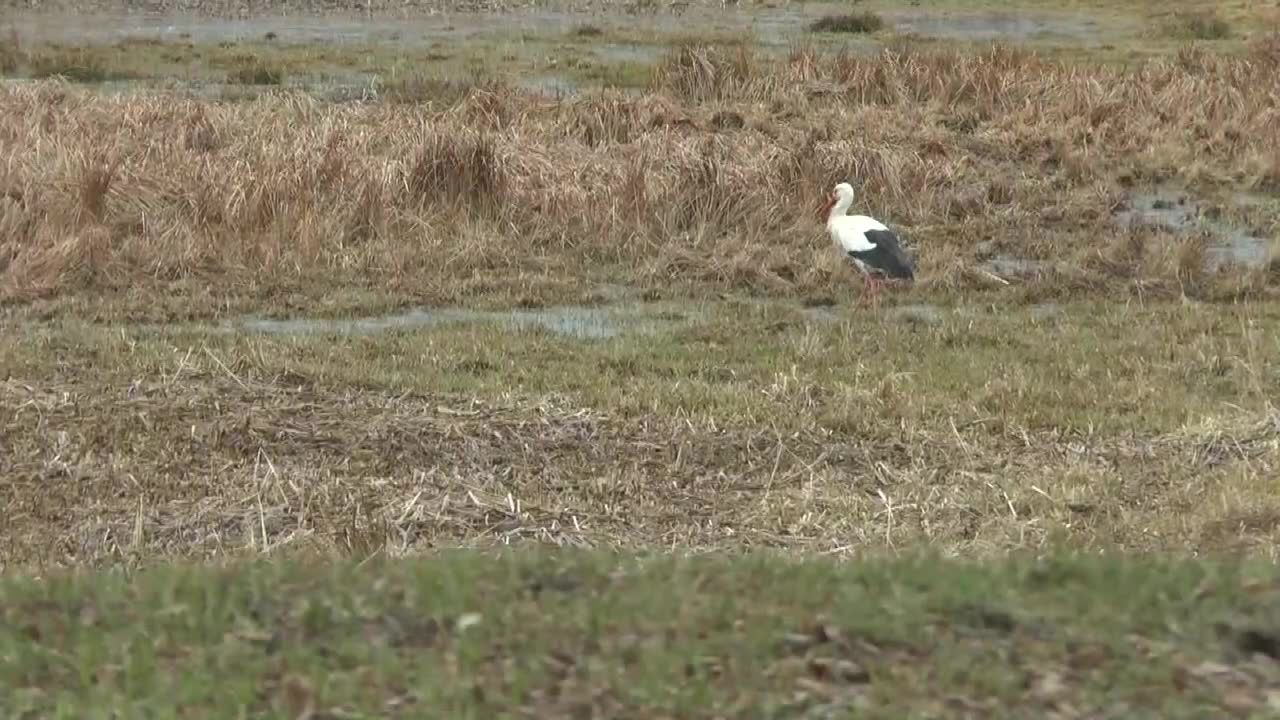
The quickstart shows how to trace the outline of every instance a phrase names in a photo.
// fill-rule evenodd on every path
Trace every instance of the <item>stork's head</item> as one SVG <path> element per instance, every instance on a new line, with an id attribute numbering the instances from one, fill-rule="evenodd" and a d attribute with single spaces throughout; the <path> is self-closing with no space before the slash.
<path id="1" fill-rule="evenodd" d="M 828 196 L 822 207 L 820 215 L 826 220 L 835 208 L 839 208 L 839 213 L 843 214 L 851 204 L 854 194 L 852 186 L 846 182 L 842 182 L 837 184 Z"/>

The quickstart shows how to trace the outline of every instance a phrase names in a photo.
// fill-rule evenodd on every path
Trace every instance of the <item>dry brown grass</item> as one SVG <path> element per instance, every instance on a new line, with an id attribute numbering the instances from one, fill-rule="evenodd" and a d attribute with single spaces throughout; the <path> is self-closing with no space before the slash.
<path id="1" fill-rule="evenodd" d="M 1273 67 L 1280 66 L 1280 30 L 1274 30 L 1268 33 L 1257 35 L 1250 44 L 1250 53 L 1255 62 Z"/>
<path id="2" fill-rule="evenodd" d="M 632 335 L 620 321 L 620 335 L 586 341 L 537 331 L 460 324 L 373 334 L 228 335 L 209 327 L 95 326 L 78 321 L 0 323 L 13 342 L 0 347 L 0 501 L 6 509 L 0 565 L 104 564 L 124 558 L 225 557 L 245 552 L 315 550 L 326 553 L 409 552 L 448 546 L 485 546 L 521 540 L 652 549 L 736 550 L 763 547 L 842 554 L 918 548 L 977 557 L 1054 547 L 1275 555 L 1280 507 L 1272 482 L 1280 466 L 1280 419 L 1277 415 L 1280 310 L 1272 302 L 1220 305 L 1069 303 L 1046 315 L 1033 310 L 957 308 L 933 321 L 913 322 L 904 314 L 848 312 L 840 322 L 812 321 L 791 302 L 723 303 L 666 332 Z"/>
<path id="3" fill-rule="evenodd" d="M 1230 59 L 1195 50 L 1129 70 L 1062 65 L 1001 47 L 977 54 L 894 49 L 873 57 L 795 51 L 786 63 L 764 63 L 747 48 L 680 47 L 656 70 L 652 90 L 638 97 L 607 92 L 554 102 L 490 82 L 439 108 L 391 104 L 325 105 L 304 94 L 282 92 L 236 104 L 160 95 L 103 98 L 53 82 L 3 88 L 0 106 L 0 188 L 7 196 L 0 219 L 0 297 L 11 302 L 82 288 L 164 287 L 174 280 L 221 278 L 228 291 L 240 284 L 285 285 L 307 279 L 390 287 L 444 301 L 553 276 L 602 277 L 650 287 L 684 283 L 711 289 L 748 288 L 782 294 L 824 292 L 847 277 L 837 274 L 813 210 L 815 199 L 838 180 L 851 180 L 859 192 L 857 207 L 902 227 L 920 256 L 924 289 L 966 289 L 980 282 L 971 269 L 978 246 L 1059 262 L 1063 270 L 1038 281 L 1048 287 L 1176 293 L 1186 289 L 1180 262 L 1128 266 L 1101 280 L 1084 276 L 1093 259 L 1133 231 L 1111 226 L 1108 211 L 1124 198 L 1125 184 L 1172 178 L 1207 187 L 1265 186 L 1274 181 L 1280 136 L 1275 78 L 1261 51 L 1252 59 Z M 1255 293 L 1267 280 L 1260 274 L 1231 287 Z"/>
<path id="4" fill-rule="evenodd" d="M 869 437 L 820 430 L 783 434 L 766 426 L 695 422 L 682 418 L 617 419 L 549 399 L 491 404 L 451 397 L 314 387 L 301 377 L 252 380 L 242 362 L 199 351 L 186 354 L 176 374 L 128 383 L 0 383 L 0 430 L 6 438 L 4 501 L 7 510 L 0 565 L 99 564 L 133 558 L 218 557 L 248 552 L 403 553 L 445 546 L 483 547 L 522 541 L 608 547 L 725 550 L 759 547 L 835 553 L 928 546 L 949 553 L 983 556 L 1053 544 L 1133 550 L 1266 551 L 1280 535 L 1277 507 L 1265 500 L 1265 476 L 1280 449 L 1280 419 L 1273 414 L 1195 427 L 1169 435 L 1086 437 L 1014 429 L 997 433 L 978 422 L 935 433 L 916 426 Z"/>

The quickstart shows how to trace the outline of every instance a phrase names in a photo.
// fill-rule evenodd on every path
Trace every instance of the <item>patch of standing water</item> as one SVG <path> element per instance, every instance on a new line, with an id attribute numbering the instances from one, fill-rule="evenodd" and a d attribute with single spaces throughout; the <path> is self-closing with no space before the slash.
<path id="1" fill-rule="evenodd" d="M 937 305 L 929 304 L 909 304 L 886 307 L 882 310 L 885 316 L 895 321 L 924 324 L 939 324 L 943 319 L 946 311 Z M 809 323 L 829 323 L 838 321 L 846 316 L 834 306 L 816 306 L 803 308 L 801 312 Z"/>
<path id="2" fill-rule="evenodd" d="M 896 306 L 888 311 L 887 316 L 895 321 L 932 325 L 942 322 L 945 310 L 935 305 L 929 304 L 913 304 L 909 305 Z"/>
<path id="3" fill-rule="evenodd" d="M 1065 310 L 1061 305 L 1051 302 L 1032 305 L 1030 308 L 1030 316 L 1033 321 L 1040 322 L 1059 319 L 1065 316 Z"/>
<path id="4" fill-rule="evenodd" d="M 1211 272 L 1230 265 L 1238 265 L 1250 268 L 1264 267 L 1270 259 L 1270 240 L 1224 220 L 1206 217 L 1197 203 L 1184 192 L 1171 187 L 1159 187 L 1151 190 L 1133 193 L 1126 208 L 1114 213 L 1113 220 L 1123 226 L 1138 225 L 1152 225 L 1177 234 L 1190 233 L 1200 229 L 1208 230 L 1214 238 L 1205 253 L 1205 266 Z M 1249 194 L 1236 193 L 1232 201 L 1241 206 L 1256 206 L 1266 202 Z"/>
<path id="5" fill-rule="evenodd" d="M 1206 262 L 1210 270 L 1216 270 L 1221 267 L 1232 265 L 1238 265 L 1252 268 L 1263 267 L 1271 260 L 1270 244 L 1266 239 L 1245 235 L 1241 235 L 1232 239 L 1229 244 L 1209 247 L 1206 252 Z"/>
<path id="6" fill-rule="evenodd" d="M 518 86 L 531 91 L 558 98 L 576 94 L 579 89 L 575 83 L 565 77 L 556 75 L 545 75 L 521 79 L 517 82 Z"/>
<path id="7" fill-rule="evenodd" d="M 918 303 L 886 307 L 881 311 L 887 319 L 903 324 L 928 325 L 940 325 L 949 314 L 954 317 L 972 317 L 973 308 L 946 308 L 934 304 Z M 1066 308 L 1056 303 L 1048 302 L 1031 305 L 1026 310 L 1029 317 L 1033 322 L 1041 323 L 1062 321 L 1067 317 Z M 842 314 L 836 307 L 830 306 L 804 307 L 801 312 L 808 324 L 828 324 L 836 322 L 847 316 Z"/>
<path id="8" fill-rule="evenodd" d="M 685 307 L 681 312 L 666 311 L 626 312 L 604 307 L 558 306 L 538 309 L 502 311 L 486 311 L 457 308 L 424 309 L 418 308 L 399 313 L 380 316 L 349 319 L 328 319 L 310 318 L 276 319 L 246 317 L 224 322 L 220 327 L 223 331 L 277 335 L 370 335 L 393 331 L 463 324 L 495 325 L 517 330 L 542 329 L 559 335 L 581 339 L 604 339 L 626 334 L 654 334 L 664 329 L 677 327 L 698 315 L 697 309 Z"/>
<path id="9" fill-rule="evenodd" d="M 1040 261 L 1008 255 L 998 255 L 989 259 L 983 264 L 984 268 L 992 273 L 1003 277 L 1034 276 L 1045 272 L 1048 268 L 1046 263 Z"/>
<path id="10" fill-rule="evenodd" d="M 593 45 L 592 50 L 598 58 L 605 62 L 616 63 L 632 63 L 647 64 L 656 62 L 661 59 L 667 48 L 656 45 L 625 44 L 615 43 L 601 43 Z"/>
<path id="11" fill-rule="evenodd" d="M 1158 189 L 1150 192 L 1136 192 L 1131 196 L 1127 207 L 1116 212 L 1114 216 L 1115 220 L 1122 225 L 1139 224 L 1147 224 L 1159 226 L 1172 231 L 1182 231 L 1194 229 L 1199 209 L 1193 204 L 1188 204 L 1188 196 L 1173 189 Z"/>
<path id="12" fill-rule="evenodd" d="M 807 322 L 814 323 L 826 323 L 838 321 L 841 316 L 834 307 L 825 305 L 806 307 L 801 311 Z"/>
<path id="13" fill-rule="evenodd" d="M 908 10 L 884 13 L 884 18 L 900 32 L 959 40 L 1007 40 L 1022 41 L 1058 37 L 1080 42 L 1098 43 L 1100 28 L 1097 22 L 1086 18 L 1045 13 L 995 11 L 975 13 L 945 13 Z"/>
<path id="14" fill-rule="evenodd" d="M 311 83 L 305 78 L 292 77 L 283 85 L 250 85 L 217 81 L 183 80 L 168 79 L 157 81 L 135 80 L 107 80 L 93 84 L 97 92 L 107 96 L 125 96 L 152 93 L 158 91 L 214 100 L 243 100 L 252 99 L 260 95 L 290 90 L 302 90 L 318 94 L 331 102 L 365 101 L 377 96 L 369 81 L 352 75 L 338 78 L 331 77 Z M 34 82 L 26 79 L 5 79 L 0 82 L 17 84 Z"/>

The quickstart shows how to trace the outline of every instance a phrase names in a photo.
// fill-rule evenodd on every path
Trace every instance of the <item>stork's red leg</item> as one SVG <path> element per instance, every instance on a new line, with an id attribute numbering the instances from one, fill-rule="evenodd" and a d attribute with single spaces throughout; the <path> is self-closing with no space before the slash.
<path id="1" fill-rule="evenodd" d="M 880 296 L 881 282 L 875 275 L 867 275 L 867 288 L 870 294 L 873 303 L 878 305 Z"/>

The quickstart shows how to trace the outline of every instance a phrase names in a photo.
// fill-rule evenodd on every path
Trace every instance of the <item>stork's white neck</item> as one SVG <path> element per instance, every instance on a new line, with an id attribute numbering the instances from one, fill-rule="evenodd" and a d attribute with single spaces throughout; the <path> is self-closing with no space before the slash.
<path id="1" fill-rule="evenodd" d="M 829 221 L 846 215 L 852 203 L 852 196 L 839 196 L 829 212 Z"/>

